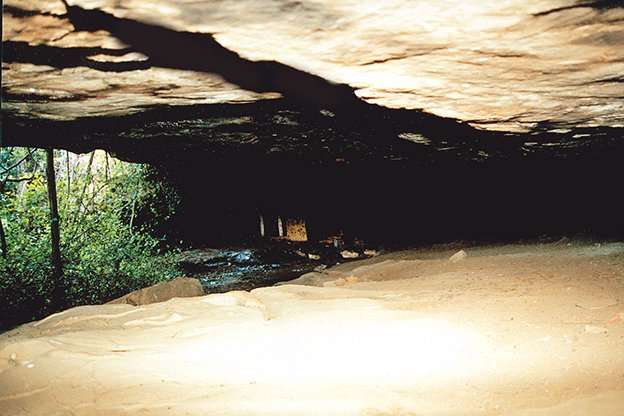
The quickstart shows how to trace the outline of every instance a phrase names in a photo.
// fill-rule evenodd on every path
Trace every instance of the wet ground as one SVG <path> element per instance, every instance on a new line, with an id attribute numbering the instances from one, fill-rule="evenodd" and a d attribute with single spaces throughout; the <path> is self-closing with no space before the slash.
<path id="1" fill-rule="evenodd" d="M 336 248 L 328 244 L 295 243 L 283 241 L 273 241 L 253 245 L 224 248 L 199 248 L 181 253 L 177 263 L 186 276 L 200 279 L 206 293 L 222 293 L 232 290 L 250 290 L 260 287 L 270 286 L 278 282 L 290 280 L 298 277 L 305 273 L 348 261 L 352 259 L 342 257 L 340 253 L 345 247 Z M 352 248 L 359 258 L 365 258 L 364 249 Z"/>

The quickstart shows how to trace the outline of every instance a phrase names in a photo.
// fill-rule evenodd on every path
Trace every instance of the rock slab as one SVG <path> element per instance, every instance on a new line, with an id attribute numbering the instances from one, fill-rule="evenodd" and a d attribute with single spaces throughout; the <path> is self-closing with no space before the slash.
<path id="1" fill-rule="evenodd" d="M 464 250 L 460 250 L 450 257 L 449 260 L 452 263 L 456 263 L 464 260 L 467 258 L 467 254 Z"/>
<path id="2" fill-rule="evenodd" d="M 132 292 L 109 302 L 111 304 L 128 304 L 136 306 L 166 301 L 173 298 L 180 297 L 191 297 L 204 295 L 203 289 L 199 280 L 192 278 L 180 277 L 170 281 L 162 282 L 152 286 Z"/>

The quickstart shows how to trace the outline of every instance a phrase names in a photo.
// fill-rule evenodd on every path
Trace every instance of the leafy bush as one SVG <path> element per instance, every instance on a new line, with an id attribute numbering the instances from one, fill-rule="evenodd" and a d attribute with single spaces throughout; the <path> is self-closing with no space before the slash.
<path id="1" fill-rule="evenodd" d="M 22 322 L 38 319 L 56 310 L 77 305 L 102 303 L 143 287 L 175 277 L 178 273 L 175 264 L 173 252 L 163 253 L 161 240 L 148 233 L 150 224 L 144 222 L 139 226 L 133 224 L 137 211 L 146 209 L 140 199 L 142 194 L 153 192 L 146 185 L 144 167 L 110 160 L 101 152 L 97 157 L 66 154 L 66 169 L 61 169 L 64 163 L 57 163 L 59 207 L 61 222 L 61 248 L 64 270 L 62 285 L 64 292 L 63 305 L 52 304 L 52 294 L 55 287 L 50 259 L 50 236 L 47 191 L 41 163 L 35 163 L 29 174 L 29 180 L 5 187 L 1 196 L 0 217 L 4 225 L 8 248 L 8 255 L 0 260 L 0 328 L 6 328 Z"/>

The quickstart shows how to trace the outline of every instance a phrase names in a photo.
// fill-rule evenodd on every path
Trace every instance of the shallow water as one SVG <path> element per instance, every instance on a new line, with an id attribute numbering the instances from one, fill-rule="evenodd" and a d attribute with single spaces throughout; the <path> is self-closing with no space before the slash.
<path id="1" fill-rule="evenodd" d="M 179 264 L 185 275 L 199 279 L 206 293 L 222 293 L 232 290 L 251 290 L 258 287 L 269 286 L 281 281 L 291 280 L 317 267 L 321 263 L 301 258 L 292 254 L 291 250 L 277 247 L 269 247 L 263 245 L 253 248 L 207 249 L 198 249 L 183 253 L 180 258 Z"/>

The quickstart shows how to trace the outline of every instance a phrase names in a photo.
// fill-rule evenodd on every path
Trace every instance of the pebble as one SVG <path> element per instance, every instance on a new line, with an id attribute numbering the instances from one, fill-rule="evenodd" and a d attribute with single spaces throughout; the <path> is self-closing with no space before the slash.
<path id="1" fill-rule="evenodd" d="M 608 329 L 603 327 L 596 326 L 590 325 L 585 325 L 585 332 L 592 334 L 600 334 L 604 333 L 604 334 L 608 333 Z"/>
<path id="2" fill-rule="evenodd" d="M 17 360 L 17 356 L 15 352 L 12 352 L 9 357 L 8 364 L 12 366 L 17 366 L 18 364 Z"/>
<path id="3" fill-rule="evenodd" d="M 343 258 L 355 258 L 359 257 L 359 254 L 357 252 L 346 250 L 344 250 L 340 253 Z"/>
<path id="4" fill-rule="evenodd" d="M 347 277 L 346 276 L 345 282 L 349 284 L 357 283 L 359 280 L 359 278 L 357 276 L 351 275 Z"/>

